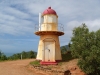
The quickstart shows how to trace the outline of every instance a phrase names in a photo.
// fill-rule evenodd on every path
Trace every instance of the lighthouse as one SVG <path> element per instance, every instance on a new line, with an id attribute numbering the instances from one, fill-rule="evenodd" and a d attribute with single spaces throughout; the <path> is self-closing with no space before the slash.
<path id="1" fill-rule="evenodd" d="M 37 30 L 36 32 L 35 30 L 35 34 L 39 36 L 40 36 L 40 38 L 38 48 L 37 55 L 36 59 L 41 61 L 40 64 L 57 64 L 57 60 L 58 61 L 62 60 L 60 47 L 59 36 L 64 35 L 63 29 L 63 25 L 62 24 L 58 24 L 58 16 L 55 10 L 54 10 L 50 7 L 49 7 L 42 13 L 43 14 L 39 13 L 39 24 L 37 28 L 36 26 Z"/>

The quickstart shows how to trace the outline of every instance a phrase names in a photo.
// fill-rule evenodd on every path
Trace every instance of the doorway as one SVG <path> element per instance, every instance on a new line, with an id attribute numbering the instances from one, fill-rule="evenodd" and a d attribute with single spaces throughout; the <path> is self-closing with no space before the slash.
<path id="1" fill-rule="evenodd" d="M 44 61 L 47 62 L 55 61 L 55 41 L 52 39 L 45 39 L 44 42 Z"/>

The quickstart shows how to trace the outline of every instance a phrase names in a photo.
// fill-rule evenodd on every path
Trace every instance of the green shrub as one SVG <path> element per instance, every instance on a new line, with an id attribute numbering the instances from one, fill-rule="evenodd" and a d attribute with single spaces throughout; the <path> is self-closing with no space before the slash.
<path id="1" fill-rule="evenodd" d="M 73 37 L 72 35 L 71 41 L 72 43 L 70 49 L 71 47 L 71 52 L 72 56 L 77 58 L 79 59 L 78 64 L 78 65 L 86 74 L 91 75 L 100 75 L 100 54 L 99 56 L 100 52 L 100 30 L 98 30 L 95 32 L 91 31 L 93 32 L 89 32 L 89 30 L 85 24 L 81 24 L 83 25 L 76 28 L 74 28 L 73 33 Z"/>

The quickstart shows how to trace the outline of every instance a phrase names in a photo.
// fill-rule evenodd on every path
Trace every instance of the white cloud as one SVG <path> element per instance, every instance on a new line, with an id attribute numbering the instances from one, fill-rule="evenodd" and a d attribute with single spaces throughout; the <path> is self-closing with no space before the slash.
<path id="1" fill-rule="evenodd" d="M 83 21 L 78 21 L 74 20 L 76 21 L 71 21 L 66 24 L 64 28 L 65 29 L 64 32 L 65 33 L 64 36 L 60 37 L 61 43 L 63 45 L 66 43 L 68 44 L 70 42 L 72 35 L 72 31 L 74 28 L 82 25 L 82 23 L 85 23 L 89 29 L 91 31 L 95 31 L 99 29 L 100 29 L 100 19 L 94 19 L 96 20 Z M 65 41 L 66 41 L 66 42 L 65 42 Z"/>
<path id="2" fill-rule="evenodd" d="M 91 31 L 95 31 L 99 29 L 100 29 L 100 19 L 94 19 L 96 20 L 84 21 L 85 24 L 86 22 L 86 24 L 90 30 Z"/>
<path id="3" fill-rule="evenodd" d="M 8 14 L 0 13 L 0 16 L 1 18 L 0 18 L 0 33 L 7 33 L 7 34 L 12 34 L 12 35 L 20 35 L 20 34 L 25 34 L 26 32 L 33 32 L 33 28 L 34 28 L 34 22 L 28 20 L 26 20 L 25 16 L 23 15 L 24 16 L 23 18 L 25 19 L 22 19 L 22 17 L 20 18 L 20 17 L 19 18 L 13 15 L 8 15 Z M 27 18 L 28 19 L 29 16 Z M 19 16 L 20 16 L 20 15 Z M 33 28 L 32 27 L 33 27 Z"/>

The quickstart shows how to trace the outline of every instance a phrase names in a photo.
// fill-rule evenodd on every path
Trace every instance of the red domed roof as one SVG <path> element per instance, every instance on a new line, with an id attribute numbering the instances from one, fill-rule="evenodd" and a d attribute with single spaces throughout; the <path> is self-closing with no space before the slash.
<path id="1" fill-rule="evenodd" d="M 51 9 L 51 7 L 47 7 L 49 8 L 47 9 L 43 12 L 43 15 L 50 14 L 52 14 L 57 15 L 55 11 L 56 10 Z"/>

